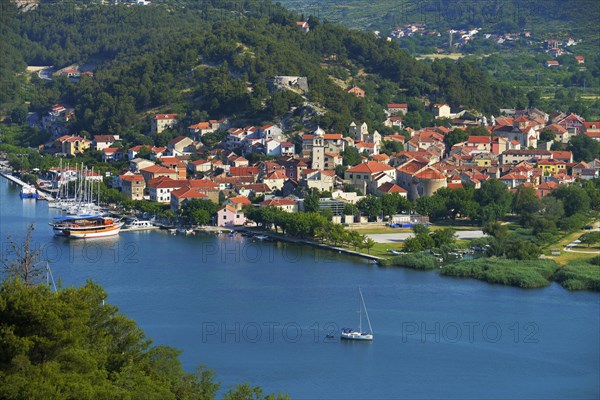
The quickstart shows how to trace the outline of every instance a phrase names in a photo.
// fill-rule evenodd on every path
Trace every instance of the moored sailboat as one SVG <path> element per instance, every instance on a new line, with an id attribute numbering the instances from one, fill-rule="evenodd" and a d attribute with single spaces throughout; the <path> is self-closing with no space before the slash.
<path id="1" fill-rule="evenodd" d="M 350 328 L 343 328 L 341 334 L 341 339 L 350 340 L 369 341 L 373 341 L 373 333 L 370 321 L 367 310 L 365 305 L 364 300 L 361 289 L 359 287 L 359 327 L 358 332 Z M 369 332 L 362 332 L 362 313 L 363 307 L 366 316 L 369 327 Z"/>

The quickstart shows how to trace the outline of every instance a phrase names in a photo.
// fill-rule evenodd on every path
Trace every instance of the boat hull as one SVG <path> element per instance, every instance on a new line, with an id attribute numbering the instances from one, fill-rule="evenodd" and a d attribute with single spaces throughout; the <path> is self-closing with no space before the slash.
<path id="1" fill-rule="evenodd" d="M 118 235 L 120 231 L 120 227 L 117 227 L 113 229 L 94 230 L 94 231 L 89 230 L 87 231 L 67 230 L 63 231 L 65 236 L 74 239 L 80 239 L 97 238 L 114 236 Z"/>
<path id="2" fill-rule="evenodd" d="M 345 340 L 360 341 L 372 341 L 373 339 L 373 334 L 354 332 L 342 332 L 341 335 L 341 339 Z"/>

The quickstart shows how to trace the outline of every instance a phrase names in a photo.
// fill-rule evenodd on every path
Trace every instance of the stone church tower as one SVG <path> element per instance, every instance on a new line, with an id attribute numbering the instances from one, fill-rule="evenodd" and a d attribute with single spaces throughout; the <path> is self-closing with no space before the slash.
<path id="1" fill-rule="evenodd" d="M 312 169 L 324 169 L 325 157 L 324 131 L 318 127 L 317 130 L 313 133 L 312 152 Z"/>

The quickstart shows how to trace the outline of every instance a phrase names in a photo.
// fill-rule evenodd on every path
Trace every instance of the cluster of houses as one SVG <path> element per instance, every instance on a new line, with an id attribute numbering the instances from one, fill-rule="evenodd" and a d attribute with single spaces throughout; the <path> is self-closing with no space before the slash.
<path id="1" fill-rule="evenodd" d="M 419 130 L 405 129 L 408 134 L 382 135 L 365 124 L 352 122 L 344 133 L 330 133 L 318 128 L 292 139 L 277 125 L 234 127 L 227 119 L 203 121 L 188 126 L 182 135 L 171 140 L 166 147 L 139 145 L 126 149 L 113 146 L 119 141 L 119 135 L 95 135 L 92 141 L 79 136 L 63 135 L 55 140 L 56 151 L 75 156 L 91 148 L 102 152 L 103 161 L 128 160 L 128 167 L 113 182 L 130 200 L 144 200 L 167 204 L 175 211 L 191 199 L 208 199 L 222 204 L 215 222 L 220 226 L 234 226 L 246 223 L 242 207 L 247 205 L 272 206 L 292 212 L 304 210 L 303 198 L 308 191 L 315 189 L 332 193 L 331 199 L 323 199 L 322 208 L 330 208 L 336 217 L 340 216 L 346 203 L 355 203 L 368 194 L 379 196 L 388 193 L 396 193 L 411 200 L 431 195 L 440 188 L 457 189 L 469 184 L 477 188 L 488 179 L 499 179 L 511 189 L 524 185 L 534 187 L 541 198 L 562 185 L 571 183 L 578 179 L 593 179 L 599 176 L 600 160 L 575 163 L 571 151 L 554 151 L 550 149 L 552 142 L 544 142 L 539 138 L 543 128 L 554 133 L 556 142 L 567 143 L 573 135 L 585 135 L 600 142 L 600 122 L 588 122 L 574 114 L 555 113 L 549 114 L 537 109 L 524 110 L 508 110 L 510 114 L 471 122 L 454 117 L 451 126 L 428 127 Z M 449 148 L 444 141 L 445 136 L 455 128 L 465 129 L 471 126 L 484 127 L 488 135 L 471 137 Z M 408 104 L 393 104 L 386 106 L 387 123 L 402 128 L 402 118 L 408 111 Z M 177 115 L 159 113 L 153 120 L 153 134 L 168 128 L 178 125 Z M 342 170 L 344 149 L 355 147 L 363 159 L 359 164 Z M 225 132 L 221 143 L 211 148 L 205 146 L 200 139 L 216 129 Z M 382 151 L 387 141 L 402 143 L 404 151 L 386 154 Z M 435 107 L 438 116 L 451 117 L 450 107 L 440 104 Z M 258 153 L 272 157 L 251 164 L 248 155 Z"/>
<path id="2" fill-rule="evenodd" d="M 574 39 L 570 38 L 565 39 L 567 40 L 562 41 L 555 39 L 549 39 L 544 42 L 544 46 L 546 53 L 550 55 L 551 57 L 556 58 L 564 54 L 569 54 L 564 49 L 564 48 L 577 45 L 577 43 Z M 559 61 L 555 60 L 549 60 L 545 63 L 547 67 L 556 67 L 560 66 Z M 575 59 L 578 65 L 584 64 L 585 60 L 584 56 L 576 55 Z"/>
<path id="3" fill-rule="evenodd" d="M 420 23 L 410 23 L 412 24 L 407 24 L 400 27 L 397 27 L 388 34 L 388 38 L 393 39 L 399 39 L 407 37 L 420 36 L 440 36 L 441 34 L 434 30 L 430 30 L 426 28 L 426 24 Z"/>

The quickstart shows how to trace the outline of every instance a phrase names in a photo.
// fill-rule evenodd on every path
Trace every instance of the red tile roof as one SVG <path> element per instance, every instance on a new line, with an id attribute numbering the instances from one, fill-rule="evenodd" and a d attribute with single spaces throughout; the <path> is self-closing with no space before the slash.
<path id="1" fill-rule="evenodd" d="M 388 193 L 407 193 L 407 191 L 403 188 L 391 182 L 387 182 L 378 187 L 377 190 L 381 192 Z"/>
<path id="2" fill-rule="evenodd" d="M 122 181 L 134 181 L 139 180 L 143 181 L 144 179 L 142 175 L 138 174 L 133 174 L 135 175 L 120 175 L 119 178 Z"/>
<path id="3" fill-rule="evenodd" d="M 445 179 L 445 175 L 434 169 L 430 167 L 431 168 L 427 168 L 420 172 L 414 175 L 416 178 L 423 179 Z"/>
<path id="4" fill-rule="evenodd" d="M 175 119 L 177 118 L 177 114 L 158 114 L 153 118 L 156 120 L 164 120 Z"/>
<path id="5" fill-rule="evenodd" d="M 366 161 L 368 162 L 361 163 L 353 167 L 346 170 L 346 172 L 355 173 L 373 173 L 377 172 L 393 170 L 394 168 L 388 165 L 381 163 L 373 161 Z"/>
<path id="6" fill-rule="evenodd" d="M 251 201 L 246 197 L 242 196 L 238 196 L 236 197 L 230 198 L 227 200 L 235 204 L 250 205 L 251 203 Z"/>
<path id="7" fill-rule="evenodd" d="M 201 193 L 195 189 L 190 187 L 183 187 L 177 190 L 176 190 L 171 193 L 171 196 L 174 197 L 181 199 L 188 198 L 203 198 L 205 199 L 209 197 L 205 194 Z"/>
<path id="8" fill-rule="evenodd" d="M 266 200 L 262 202 L 258 203 L 262 206 L 278 206 L 293 205 L 297 204 L 296 202 L 290 199 L 284 198 L 282 199 L 276 199 Z"/>
<path id="9" fill-rule="evenodd" d="M 147 172 L 155 174 L 156 173 L 164 173 L 177 174 L 177 171 L 158 165 L 153 165 L 145 168 L 143 168 L 139 171 Z"/>
<path id="10" fill-rule="evenodd" d="M 472 143 L 491 143 L 491 137 L 489 136 L 469 136 L 467 142 Z"/>

